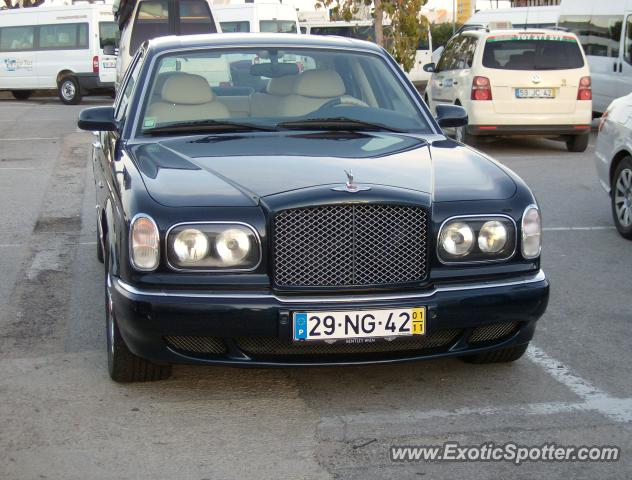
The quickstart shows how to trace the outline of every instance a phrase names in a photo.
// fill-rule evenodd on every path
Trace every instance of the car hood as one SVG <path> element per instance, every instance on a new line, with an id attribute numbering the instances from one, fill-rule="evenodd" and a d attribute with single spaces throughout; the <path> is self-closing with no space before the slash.
<path id="1" fill-rule="evenodd" d="M 495 200 L 509 198 L 515 193 L 516 185 L 502 167 L 473 150 L 437 134 L 426 138 L 401 134 L 381 133 L 333 132 L 304 133 L 292 132 L 275 132 L 189 137 L 131 146 L 129 150 L 139 168 L 149 193 L 158 203 L 171 207 L 194 206 L 242 206 L 257 205 L 262 197 L 318 186 L 343 186 L 347 180 L 345 170 L 353 173 L 355 182 L 360 185 L 378 185 L 428 193 L 435 202 L 462 200 Z"/>

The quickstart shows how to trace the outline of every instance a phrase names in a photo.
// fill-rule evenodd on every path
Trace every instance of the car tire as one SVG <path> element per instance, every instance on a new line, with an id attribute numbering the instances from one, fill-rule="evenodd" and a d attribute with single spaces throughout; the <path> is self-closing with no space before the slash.
<path id="1" fill-rule="evenodd" d="M 28 100 L 33 93 L 33 90 L 15 90 L 10 92 L 12 93 L 12 94 L 15 99 L 20 100 Z"/>
<path id="2" fill-rule="evenodd" d="M 455 133 L 455 140 L 462 143 L 467 145 L 474 146 L 477 144 L 477 137 L 468 133 L 466 125 L 462 127 L 458 127 L 454 129 Z"/>
<path id="3" fill-rule="evenodd" d="M 589 142 L 589 134 L 578 135 L 572 136 L 566 140 L 566 144 L 569 152 L 583 152 L 587 149 Z"/>
<path id="4" fill-rule="evenodd" d="M 63 104 L 70 105 L 76 105 L 80 103 L 82 99 L 82 95 L 81 93 L 80 86 L 76 77 L 68 75 L 62 78 L 58 86 L 58 95 Z"/>
<path id="5" fill-rule="evenodd" d="M 121 334 L 116 317 L 112 294 L 111 278 L 109 274 L 109 268 L 105 268 L 105 297 L 106 329 L 108 364 L 108 369 L 111 379 L 120 383 L 156 381 L 171 377 L 171 365 L 158 365 L 137 356 L 129 350 Z M 112 262 L 108 259 L 106 267 Z"/>
<path id="6" fill-rule="evenodd" d="M 104 263 L 104 257 L 103 248 L 98 230 L 99 227 L 97 227 L 96 241 L 97 251 L 97 259 L 100 263 Z"/>
<path id="7" fill-rule="evenodd" d="M 611 200 L 611 208 L 614 222 L 618 231 L 624 238 L 632 240 L 632 156 L 626 156 L 620 161 L 615 172 L 612 183 Z M 625 216 L 627 211 L 627 217 Z"/>
<path id="8" fill-rule="evenodd" d="M 502 349 L 494 350 L 477 354 L 460 357 L 463 362 L 475 364 L 500 363 L 506 363 L 516 361 L 522 357 L 528 348 L 528 343 L 525 344 Z"/>

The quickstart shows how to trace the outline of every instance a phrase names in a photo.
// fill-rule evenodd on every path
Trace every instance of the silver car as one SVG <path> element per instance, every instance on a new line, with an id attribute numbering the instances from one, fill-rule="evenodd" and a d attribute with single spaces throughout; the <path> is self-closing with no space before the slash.
<path id="1" fill-rule="evenodd" d="M 622 236 L 632 240 L 632 94 L 614 100 L 603 115 L 600 122 L 596 150 L 596 164 L 600 181 L 605 190 L 610 194 L 613 217 L 617 229 Z"/>

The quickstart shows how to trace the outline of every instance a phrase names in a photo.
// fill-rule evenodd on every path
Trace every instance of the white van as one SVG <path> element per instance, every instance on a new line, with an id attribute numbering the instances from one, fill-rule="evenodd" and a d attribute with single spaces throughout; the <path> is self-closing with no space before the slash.
<path id="1" fill-rule="evenodd" d="M 577 35 L 584 48 L 590 67 L 593 85 L 593 110 L 601 114 L 615 98 L 624 96 L 632 92 L 632 0 L 611 0 L 599 2 L 592 0 L 562 0 L 558 26 Z"/>
<path id="2" fill-rule="evenodd" d="M 306 34 L 325 35 L 333 35 L 375 42 L 375 35 L 374 22 L 370 20 L 334 21 L 315 21 L 310 20 L 300 23 L 301 32 Z M 431 75 L 423 69 L 423 66 L 431 62 L 432 50 L 432 40 L 429 28 L 425 35 L 420 39 L 416 53 L 414 65 L 411 71 L 406 74 L 410 81 L 418 88 L 422 90 L 424 89 Z M 384 25 L 385 36 L 388 35 L 388 31 L 391 27 L 388 21 Z"/>
<path id="3" fill-rule="evenodd" d="M 243 4 L 215 4 L 213 10 L 224 33 L 251 32 L 290 33 L 299 33 L 299 27 L 298 16 L 294 7 L 288 4 L 274 3 L 247 3 Z"/>
<path id="4" fill-rule="evenodd" d="M 66 104 L 79 104 L 83 95 L 105 89 L 113 90 L 116 72 L 116 56 L 105 55 L 103 50 L 106 45 L 116 45 L 118 41 L 118 30 L 109 5 L 78 5 L 72 6 L 25 8 L 4 10 L 0 11 L 0 90 L 10 90 L 16 99 L 25 100 L 37 89 L 56 89 L 61 101 Z"/>
<path id="5" fill-rule="evenodd" d="M 556 26 L 560 13 L 560 8 L 557 4 L 556 6 L 520 7 L 482 10 L 475 13 L 467 20 L 457 33 L 472 27 L 483 27 L 494 26 L 494 29 L 505 28 L 525 29 L 536 28 L 551 28 Z"/>
<path id="6" fill-rule="evenodd" d="M 116 72 L 117 84 L 122 79 L 129 64 L 140 46 L 147 40 L 158 37 L 173 35 L 186 35 L 221 32 L 213 14 L 215 7 L 211 11 L 211 2 L 207 0 L 123 0 L 114 2 L 113 11 L 122 33 L 116 66 Z"/>

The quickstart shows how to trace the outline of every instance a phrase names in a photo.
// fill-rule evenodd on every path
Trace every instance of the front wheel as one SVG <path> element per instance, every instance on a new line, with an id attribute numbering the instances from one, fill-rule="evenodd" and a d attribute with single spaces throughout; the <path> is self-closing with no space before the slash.
<path id="1" fill-rule="evenodd" d="M 587 149 L 589 142 L 589 134 L 583 134 L 581 135 L 572 136 L 566 140 L 567 148 L 569 152 L 583 152 Z"/>
<path id="2" fill-rule="evenodd" d="M 33 92 L 32 90 L 15 90 L 11 92 L 14 98 L 18 100 L 25 100 L 29 99 Z"/>
<path id="3" fill-rule="evenodd" d="M 476 364 L 501 363 L 506 363 L 515 361 L 521 358 L 528 348 L 528 343 L 522 345 L 501 349 L 460 357 L 464 362 Z"/>
<path id="4" fill-rule="evenodd" d="M 477 137 L 468 133 L 467 126 L 464 126 L 455 128 L 455 140 L 462 143 L 473 146 L 477 144 Z"/>
<path id="5" fill-rule="evenodd" d="M 124 383 L 132 382 L 155 381 L 168 378 L 171 374 L 171 365 L 158 365 L 137 356 L 129 350 L 122 336 L 116 319 L 114 302 L 113 302 L 111 278 L 109 274 L 109 268 L 105 270 L 105 300 L 108 367 L 110 376 L 114 381 Z M 106 266 L 111 265 L 108 260 Z"/>
<path id="6" fill-rule="evenodd" d="M 63 77 L 58 86 L 58 95 L 60 99 L 64 104 L 69 105 L 76 105 L 80 103 L 82 99 L 82 97 L 79 84 L 77 80 L 74 76 L 67 76 Z"/>
<path id="7" fill-rule="evenodd" d="M 612 185 L 611 198 L 611 206 L 614 222 L 617 229 L 624 238 L 632 240 L 632 157 L 626 156 L 619 164 L 615 172 Z"/>

